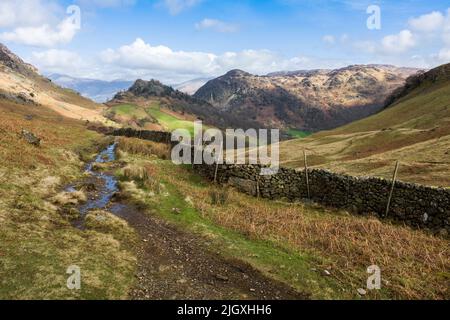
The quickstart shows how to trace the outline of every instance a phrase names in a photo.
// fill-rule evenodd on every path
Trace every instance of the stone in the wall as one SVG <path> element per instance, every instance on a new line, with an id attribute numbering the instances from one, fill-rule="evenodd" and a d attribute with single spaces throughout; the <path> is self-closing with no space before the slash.
<path id="1" fill-rule="evenodd" d="M 257 195 L 257 185 L 255 181 L 240 178 L 234 177 L 230 177 L 228 181 L 228 184 L 233 187 L 244 193 L 255 196 Z"/>

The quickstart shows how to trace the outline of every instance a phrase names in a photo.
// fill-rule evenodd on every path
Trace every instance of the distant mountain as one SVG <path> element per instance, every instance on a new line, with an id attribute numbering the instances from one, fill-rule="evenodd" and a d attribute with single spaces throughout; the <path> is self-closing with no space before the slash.
<path id="1" fill-rule="evenodd" d="M 120 91 L 126 90 L 133 85 L 133 81 L 119 80 L 107 81 L 85 78 L 78 78 L 60 74 L 50 74 L 48 76 L 52 81 L 61 86 L 78 92 L 82 95 L 91 99 L 99 103 L 104 103 L 110 100 Z M 172 85 L 173 88 L 187 94 L 192 95 L 208 81 L 213 78 L 199 78 L 178 84 Z"/>
<path id="2" fill-rule="evenodd" d="M 173 85 L 173 88 L 187 94 L 191 95 L 195 94 L 197 90 L 207 83 L 210 80 L 214 78 L 198 78 L 175 85 Z"/>
<path id="3" fill-rule="evenodd" d="M 394 92 L 389 98 L 389 105 L 377 114 L 336 129 L 317 133 L 305 139 L 297 139 L 282 143 L 280 147 L 281 161 L 282 165 L 300 168 L 304 165 L 303 155 L 297 151 L 305 149 L 312 155 L 309 164 L 314 167 L 329 169 L 336 172 L 343 172 L 355 175 L 365 176 L 370 175 L 391 179 L 394 164 L 396 160 L 400 160 L 400 170 L 398 176 L 399 180 L 437 186 L 450 187 L 450 63 L 433 69 L 427 72 L 422 72 L 407 79 L 406 84 Z"/>
<path id="4" fill-rule="evenodd" d="M 272 73 L 265 76 L 258 76 L 239 70 L 233 70 L 222 76 L 208 82 L 195 93 L 194 97 L 201 100 L 207 101 L 216 108 L 240 118 L 249 119 L 258 123 L 262 126 L 283 129 L 296 129 L 308 131 L 315 131 L 331 129 L 371 115 L 381 110 L 385 104 L 386 98 L 390 96 L 394 90 L 404 85 L 407 77 L 418 72 L 418 69 L 401 68 L 385 65 L 356 65 L 336 70 L 308 70 Z"/>
<path id="5" fill-rule="evenodd" d="M 67 88 L 71 89 L 78 92 L 82 95 L 91 99 L 99 103 L 103 103 L 111 99 L 116 93 L 120 91 L 125 90 L 130 87 L 134 83 L 131 81 L 118 80 L 112 81 L 106 81 L 91 79 L 70 77 L 70 76 L 58 74 L 52 74 L 48 76 L 52 81 L 61 86 Z"/>

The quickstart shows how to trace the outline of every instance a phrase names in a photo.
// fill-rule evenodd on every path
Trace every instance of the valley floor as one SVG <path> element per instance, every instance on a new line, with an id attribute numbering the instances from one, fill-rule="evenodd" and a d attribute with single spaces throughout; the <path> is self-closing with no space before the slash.
<path id="1" fill-rule="evenodd" d="M 168 146 L 127 138 L 117 138 L 117 161 L 95 166 L 95 170 L 117 176 L 119 191 L 104 210 L 91 212 L 86 216 L 84 228 L 75 228 L 73 223 L 79 216 L 79 206 L 94 199 L 100 188 L 87 183 L 90 177 L 84 173 L 86 163 L 113 141 L 86 129 L 84 123 L 63 118 L 45 109 L 0 102 L 2 121 L 0 125 L 0 250 L 0 299 L 180 299 L 184 298 L 287 299 L 376 299 L 421 298 L 448 299 L 449 261 L 447 240 L 404 227 L 387 224 L 372 218 L 352 216 L 345 212 L 329 210 L 315 205 L 285 203 L 253 198 L 224 187 L 212 185 L 198 176 L 188 167 L 174 165 L 168 158 Z M 375 263 L 382 269 L 382 289 L 360 294 L 357 289 L 365 288 L 368 275 L 365 269 Z M 69 290 L 66 285 L 68 267 L 78 265 L 82 273 L 82 290 Z M 19 134 L 24 128 L 42 138 L 41 147 L 30 146 Z M 75 190 L 66 190 L 67 185 L 73 185 Z"/>

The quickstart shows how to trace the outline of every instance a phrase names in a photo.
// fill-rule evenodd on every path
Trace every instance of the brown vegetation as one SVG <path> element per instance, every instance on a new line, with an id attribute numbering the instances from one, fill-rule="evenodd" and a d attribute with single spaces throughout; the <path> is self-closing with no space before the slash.
<path id="1" fill-rule="evenodd" d="M 449 299 L 448 288 L 450 261 L 447 240 L 405 227 L 381 222 L 374 218 L 354 216 L 342 211 L 327 210 L 318 206 L 301 204 L 291 204 L 254 198 L 223 187 L 211 187 L 209 183 L 202 183 L 188 168 L 176 166 L 166 161 L 147 160 L 139 156 L 123 158 L 128 162 L 147 168 L 151 173 L 152 177 L 171 186 L 180 193 L 180 197 L 196 208 L 200 215 L 216 224 L 238 232 L 245 235 L 251 239 L 271 241 L 278 246 L 312 256 L 311 265 L 318 270 L 328 270 L 338 283 L 344 288 L 350 288 L 356 295 L 356 289 L 363 287 L 367 277 L 366 268 L 372 265 L 377 265 L 382 269 L 383 290 L 371 292 L 368 298 L 421 299 Z M 145 195 L 140 195 L 140 201 L 148 201 Z"/>

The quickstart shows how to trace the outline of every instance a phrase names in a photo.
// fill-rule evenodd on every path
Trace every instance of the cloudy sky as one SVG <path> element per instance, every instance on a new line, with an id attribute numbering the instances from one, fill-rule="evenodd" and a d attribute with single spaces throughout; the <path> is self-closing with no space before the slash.
<path id="1" fill-rule="evenodd" d="M 238 0 L 22 0 L 0 0 L 0 41 L 45 73 L 61 73 L 73 76 L 108 80 L 117 79 L 155 78 L 169 84 L 173 84 L 196 78 L 218 76 L 236 67 L 259 75 L 274 71 L 340 67 L 352 64 L 380 63 L 427 68 L 450 62 L 450 6 L 447 0 Z"/>

